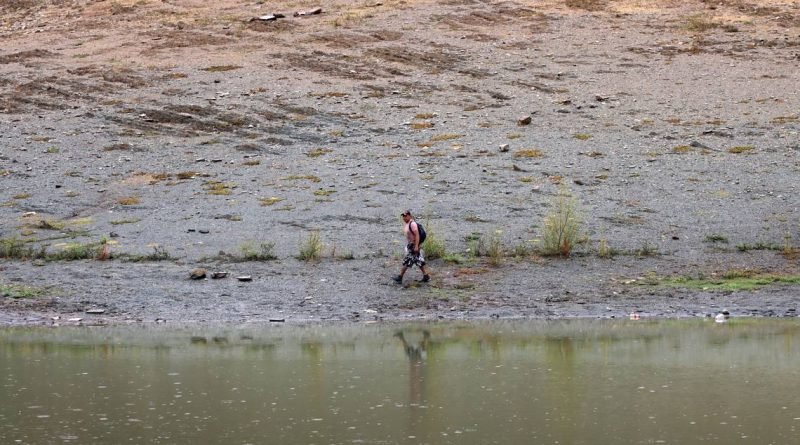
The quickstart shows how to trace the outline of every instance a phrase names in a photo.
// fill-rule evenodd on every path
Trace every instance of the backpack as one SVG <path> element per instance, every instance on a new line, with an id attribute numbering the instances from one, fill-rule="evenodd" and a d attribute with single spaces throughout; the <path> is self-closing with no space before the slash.
<path id="1" fill-rule="evenodd" d="M 417 224 L 419 237 L 419 244 L 421 245 L 425 240 L 427 235 L 425 230 L 421 223 L 414 221 Z M 409 226 L 409 230 L 411 230 L 410 228 Z"/>

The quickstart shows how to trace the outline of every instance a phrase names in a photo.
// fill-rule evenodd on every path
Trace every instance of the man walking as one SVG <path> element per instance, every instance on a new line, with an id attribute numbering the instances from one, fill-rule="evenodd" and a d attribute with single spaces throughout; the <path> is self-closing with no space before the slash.
<path id="1" fill-rule="evenodd" d="M 405 273 L 407 269 L 415 265 L 419 266 L 423 274 L 422 282 L 428 282 L 430 277 L 425 267 L 425 262 L 423 252 L 420 247 L 421 240 L 419 224 L 417 224 L 412 215 L 409 209 L 400 214 L 404 223 L 403 230 L 407 240 L 407 244 L 405 248 L 405 253 L 400 274 L 393 278 L 396 283 L 401 284 Z"/>

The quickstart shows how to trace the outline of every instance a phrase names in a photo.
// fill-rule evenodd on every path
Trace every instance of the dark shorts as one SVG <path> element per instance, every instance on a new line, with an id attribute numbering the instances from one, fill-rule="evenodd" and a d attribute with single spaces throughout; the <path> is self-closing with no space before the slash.
<path id="1" fill-rule="evenodd" d="M 424 253 L 421 248 L 419 252 L 416 256 L 413 252 L 413 245 L 410 244 L 405 247 L 405 254 L 402 263 L 404 267 L 412 267 L 415 265 L 419 267 L 423 267 L 426 263 L 424 259 Z"/>

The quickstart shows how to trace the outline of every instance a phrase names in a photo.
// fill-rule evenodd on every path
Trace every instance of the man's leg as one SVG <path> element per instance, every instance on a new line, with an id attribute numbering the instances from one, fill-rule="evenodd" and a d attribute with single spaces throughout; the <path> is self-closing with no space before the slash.
<path id="1" fill-rule="evenodd" d="M 423 274 L 422 282 L 428 282 L 430 279 L 430 277 L 424 265 L 419 267 L 422 272 Z"/>
<path id="2" fill-rule="evenodd" d="M 396 276 L 393 278 L 395 282 L 400 283 L 402 283 L 403 277 L 407 270 L 407 266 L 403 265 L 401 269 L 400 274 Z"/>

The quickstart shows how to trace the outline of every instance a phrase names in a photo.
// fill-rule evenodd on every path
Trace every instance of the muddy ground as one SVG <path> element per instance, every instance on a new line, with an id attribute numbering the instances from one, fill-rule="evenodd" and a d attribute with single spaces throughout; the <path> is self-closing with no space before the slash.
<path id="1" fill-rule="evenodd" d="M 508 317 L 599 317 L 712 315 L 726 308 L 734 315 L 795 316 L 800 293 L 796 283 L 727 291 L 667 285 L 669 279 L 751 274 L 798 277 L 800 137 L 800 5 L 791 1 L 600 1 L 333 1 L 314 2 L 14 0 L 0 4 L 0 234 L 6 247 L 24 245 L 28 252 L 0 260 L 0 324 L 55 324 L 137 322 L 227 322 L 436 319 Z M 392 284 L 403 245 L 399 212 L 409 207 L 448 251 L 446 258 L 431 260 L 432 282 L 422 285 L 415 269 L 402 287 Z M 568 259 L 542 255 L 543 220 L 560 192 L 570 192 L 582 214 L 582 235 Z M 300 248 L 314 232 L 321 236 L 321 259 L 299 260 Z M 488 247 L 493 236 L 504 249 L 501 257 L 474 256 L 477 239 Z M 97 251 L 82 261 L 51 258 L 77 246 Z M 190 280 L 195 268 L 228 273 L 226 278 Z M 275 20 L 254 19 L 273 14 L 285 15 Z"/>

